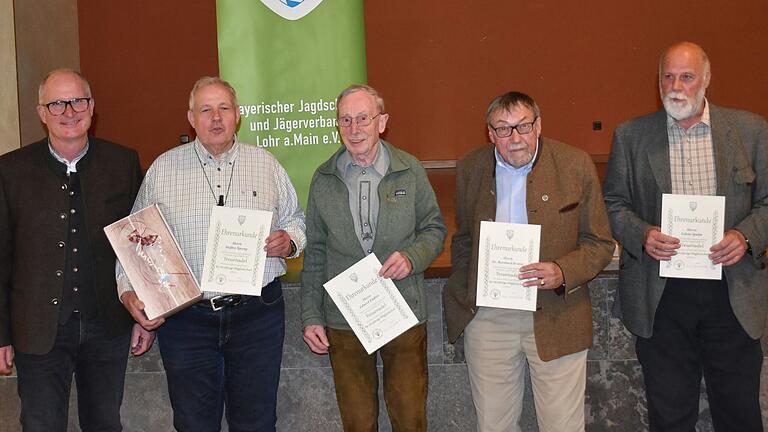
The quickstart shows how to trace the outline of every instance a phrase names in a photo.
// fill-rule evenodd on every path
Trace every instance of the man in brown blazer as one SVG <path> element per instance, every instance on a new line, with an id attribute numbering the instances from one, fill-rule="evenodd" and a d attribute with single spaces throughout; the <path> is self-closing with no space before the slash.
<path id="1" fill-rule="evenodd" d="M 15 362 L 21 407 L 21 424 L 25 432 L 63 432 L 67 430 L 70 389 L 73 375 L 76 379 L 80 426 L 83 431 L 121 431 L 120 414 L 126 365 L 129 349 L 137 356 L 150 348 L 154 336 L 135 324 L 131 333 L 132 320 L 117 298 L 114 268 L 116 259 L 102 228 L 128 214 L 141 182 L 141 172 L 137 153 L 132 149 L 88 136 L 95 103 L 88 83 L 77 71 L 55 70 L 47 75 L 40 85 L 37 111 L 48 132 L 48 137 L 0 157 L 0 375 L 10 374 Z"/>
<path id="2" fill-rule="evenodd" d="M 525 362 L 529 365 L 540 432 L 583 431 L 587 349 L 592 345 L 591 304 L 587 285 L 610 261 L 614 247 L 594 165 L 587 153 L 560 142 L 540 137 L 541 120 L 539 107 L 530 96 L 515 91 L 494 98 L 487 111 L 488 134 L 492 144 L 469 153 L 457 164 L 457 230 L 452 239 L 452 274 L 444 291 L 444 302 L 449 338 L 452 343 L 464 332 L 467 364 L 479 431 L 518 431 L 523 397 Z M 521 279 L 528 279 L 523 285 L 539 287 L 536 312 L 476 306 L 479 236 L 481 220 L 541 225 L 540 262 L 521 267 Z"/>

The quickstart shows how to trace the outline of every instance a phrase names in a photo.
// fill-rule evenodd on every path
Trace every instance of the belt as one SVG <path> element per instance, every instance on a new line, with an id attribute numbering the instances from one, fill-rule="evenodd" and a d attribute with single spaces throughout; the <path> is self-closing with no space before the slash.
<path id="1" fill-rule="evenodd" d="M 225 296 L 217 296 L 210 299 L 202 300 L 195 305 L 198 306 L 212 309 L 213 311 L 217 311 L 225 308 L 238 306 L 246 302 L 249 298 L 249 296 L 237 295 L 227 295 Z"/>

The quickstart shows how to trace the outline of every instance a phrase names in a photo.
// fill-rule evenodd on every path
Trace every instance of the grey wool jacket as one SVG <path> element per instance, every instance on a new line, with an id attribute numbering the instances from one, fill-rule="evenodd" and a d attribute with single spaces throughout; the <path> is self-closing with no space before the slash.
<path id="1" fill-rule="evenodd" d="M 378 186 L 380 205 L 376 233 L 372 249 L 382 263 L 395 251 L 399 251 L 410 260 L 413 270 L 410 275 L 394 283 L 420 322 L 426 321 L 426 298 L 423 273 L 442 250 L 447 230 L 433 190 L 422 165 L 415 157 L 381 140 L 380 145 L 385 146 L 390 153 L 390 167 Z M 366 256 L 356 235 L 349 205 L 348 190 L 337 168 L 336 159 L 346 150 L 342 147 L 316 170 L 311 183 L 307 208 L 307 243 L 301 280 L 302 325 L 320 325 L 349 331 L 350 327 L 322 285 Z"/>

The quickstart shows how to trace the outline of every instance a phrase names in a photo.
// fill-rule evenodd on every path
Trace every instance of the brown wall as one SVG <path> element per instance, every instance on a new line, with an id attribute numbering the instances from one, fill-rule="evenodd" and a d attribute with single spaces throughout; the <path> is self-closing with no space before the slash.
<path id="1" fill-rule="evenodd" d="M 0 0 L 0 134 L 3 138 L 0 142 L 0 155 L 20 147 L 20 137 L 17 75 L 14 18 L 14 9 L 12 0 Z"/>
<path id="2" fill-rule="evenodd" d="M 612 129 L 622 120 L 659 108 L 656 71 L 659 52 L 672 42 L 685 39 L 702 43 L 712 59 L 713 80 L 708 94 L 713 103 L 738 107 L 768 115 L 768 59 L 763 51 L 768 44 L 768 3 L 764 0 L 698 0 L 631 2 L 600 0 L 577 2 L 554 0 L 489 1 L 429 0 L 369 0 L 366 5 L 368 80 L 384 94 L 391 117 L 387 138 L 425 160 L 454 159 L 486 141 L 483 111 L 491 97 L 511 89 L 529 92 L 542 106 L 544 134 L 576 145 L 596 155 L 609 153 Z M 191 132 L 185 117 L 188 90 L 198 76 L 217 73 L 215 0 L 102 2 L 78 0 L 82 70 L 92 81 L 97 100 L 97 134 L 139 148 L 145 168 L 160 153 L 178 143 L 179 134 Z M 591 131 L 592 120 L 602 120 L 603 131 Z"/>
<path id="3" fill-rule="evenodd" d="M 194 81 L 202 75 L 218 75 L 215 5 L 215 0 L 177 0 L 161 1 L 139 0 L 127 2 L 95 1 L 78 0 L 82 72 L 91 80 L 96 102 L 95 134 L 136 148 L 140 153 L 143 167 L 147 168 L 158 155 L 178 144 L 180 135 L 193 133 L 186 119 L 189 91 Z"/>

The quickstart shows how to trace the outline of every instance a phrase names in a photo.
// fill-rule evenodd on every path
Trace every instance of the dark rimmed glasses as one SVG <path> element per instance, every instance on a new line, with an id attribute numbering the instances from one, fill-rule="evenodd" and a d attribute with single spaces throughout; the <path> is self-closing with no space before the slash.
<path id="1" fill-rule="evenodd" d="M 497 137 L 502 138 L 508 137 L 512 135 L 513 131 L 517 130 L 518 134 L 525 135 L 531 133 L 534 125 L 538 117 L 535 117 L 533 121 L 524 123 L 520 123 L 514 126 L 503 126 L 495 127 L 489 124 L 489 126 L 494 132 Z"/>
<path id="2" fill-rule="evenodd" d="M 87 97 L 85 98 L 74 98 L 66 100 L 58 100 L 50 102 L 44 105 L 51 115 L 58 116 L 64 114 L 68 105 L 70 106 L 75 113 L 85 112 L 89 106 L 91 98 Z"/>

